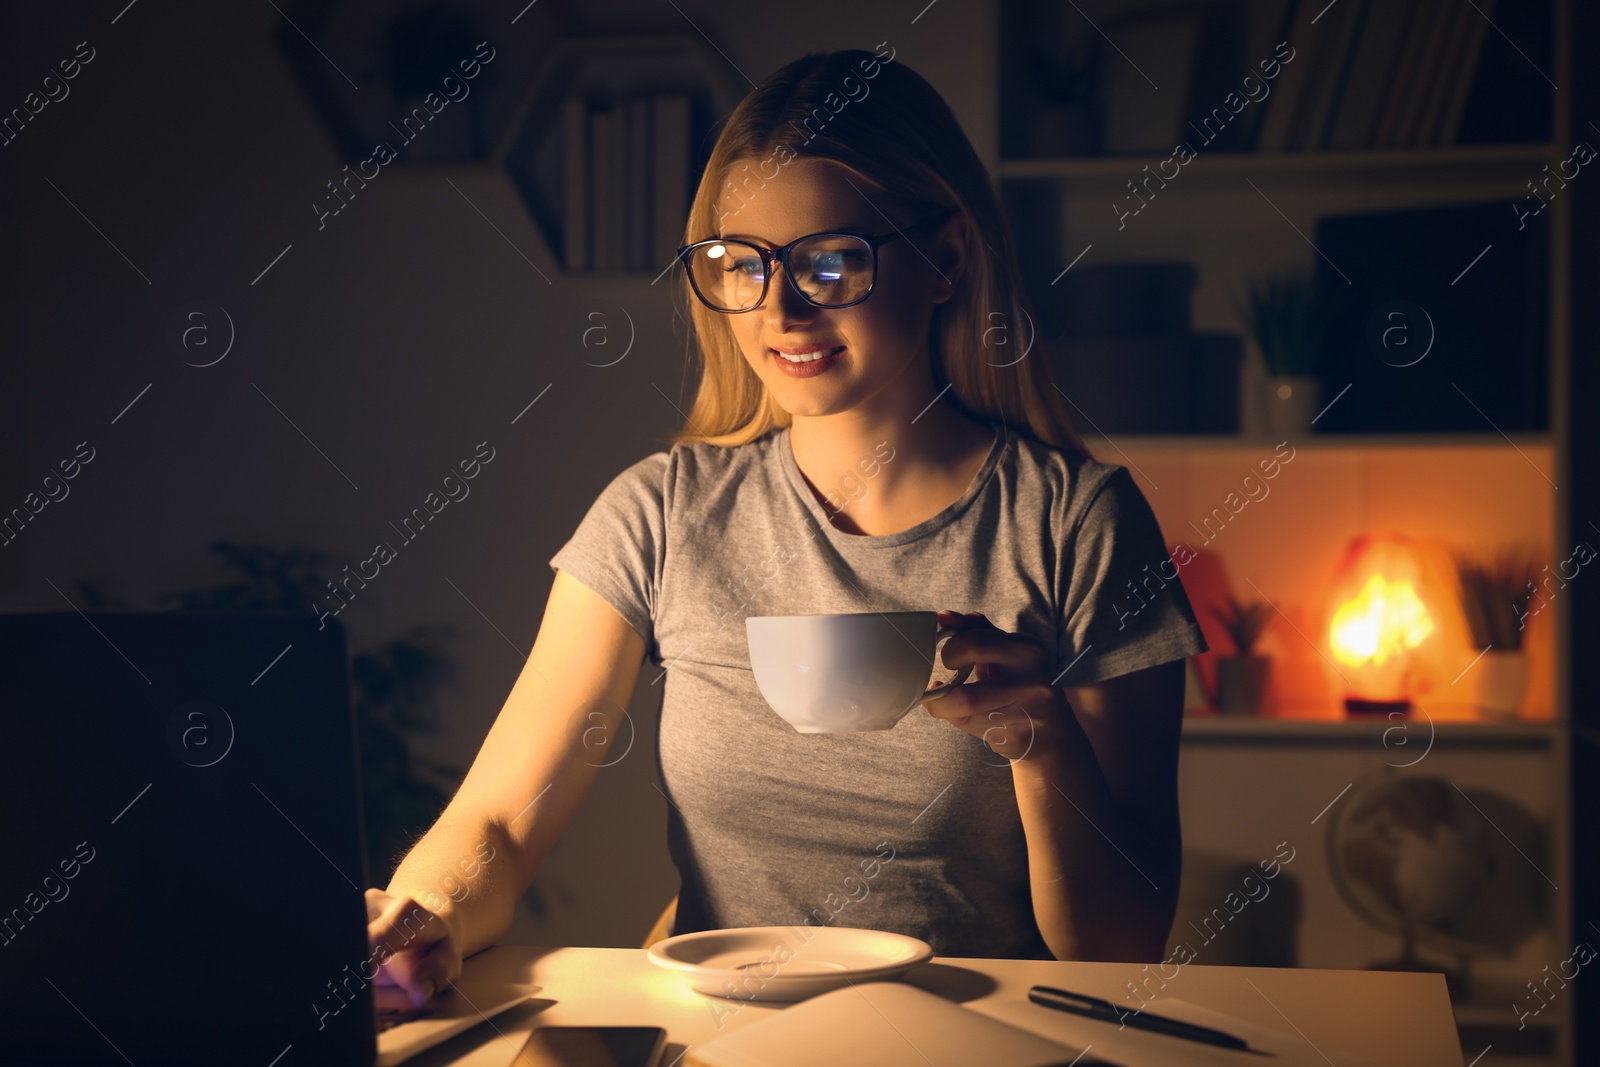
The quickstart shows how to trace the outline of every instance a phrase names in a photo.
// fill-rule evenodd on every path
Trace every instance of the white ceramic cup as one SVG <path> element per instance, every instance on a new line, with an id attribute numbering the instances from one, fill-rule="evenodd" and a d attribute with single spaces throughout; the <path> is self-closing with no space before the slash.
<path id="1" fill-rule="evenodd" d="M 951 681 L 927 689 L 939 642 L 960 631 L 938 628 L 934 611 L 906 611 L 764 617 L 748 617 L 746 622 L 750 659 L 759 690 L 776 713 L 801 733 L 848 733 L 889 729 L 922 701 L 944 695 L 967 680 L 975 665 L 964 666 Z"/>

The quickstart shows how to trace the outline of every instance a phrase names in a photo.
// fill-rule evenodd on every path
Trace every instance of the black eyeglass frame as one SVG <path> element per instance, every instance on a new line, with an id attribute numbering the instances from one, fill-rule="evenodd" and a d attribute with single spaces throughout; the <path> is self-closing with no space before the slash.
<path id="1" fill-rule="evenodd" d="M 760 309 L 770 288 L 772 264 L 775 258 L 783 266 L 785 278 L 791 287 L 808 305 L 824 310 L 835 310 L 853 306 L 866 300 L 875 288 L 878 269 L 878 249 L 883 245 L 929 225 L 946 221 L 950 216 L 959 213 L 959 207 L 944 208 L 937 214 L 899 229 L 889 234 L 869 235 L 848 231 L 825 231 L 802 236 L 777 249 L 767 248 L 748 240 L 713 237 L 678 248 L 677 259 L 684 263 L 691 288 L 702 304 L 709 309 L 724 314 L 742 314 Z M 813 300 L 794 282 L 789 261 L 791 250 L 801 243 L 819 237 L 849 237 L 864 241 L 872 251 L 872 273 L 867 289 L 860 298 L 844 304 L 822 304 Z M 738 243 L 755 249 L 762 259 L 763 288 L 756 302 L 749 308 L 737 310 L 714 307 L 700 290 L 692 269 L 688 269 L 686 256 L 695 249 L 708 245 Z"/>

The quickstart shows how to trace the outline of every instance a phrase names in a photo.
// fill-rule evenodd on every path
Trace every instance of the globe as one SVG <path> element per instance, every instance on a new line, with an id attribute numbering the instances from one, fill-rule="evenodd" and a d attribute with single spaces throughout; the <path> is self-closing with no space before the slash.
<path id="1" fill-rule="evenodd" d="M 1421 964 L 1414 955 L 1418 936 L 1448 935 L 1496 871 L 1495 849 L 1487 822 L 1460 790 L 1442 778 L 1383 774 L 1363 782 L 1328 828 L 1329 862 L 1336 886 L 1350 907 L 1370 925 L 1402 936 L 1404 946 L 1400 960 L 1374 965 L 1394 969 L 1437 969 Z"/>

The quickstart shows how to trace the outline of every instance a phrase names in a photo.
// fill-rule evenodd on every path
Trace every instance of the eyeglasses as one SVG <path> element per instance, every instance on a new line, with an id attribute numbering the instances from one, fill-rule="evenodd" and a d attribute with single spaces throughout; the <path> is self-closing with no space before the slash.
<path id="1" fill-rule="evenodd" d="M 773 260 L 779 261 L 792 288 L 811 306 L 828 309 L 848 307 L 866 300 L 876 283 L 878 248 L 909 233 L 943 221 L 960 209 L 948 208 L 929 218 L 884 235 L 865 235 L 837 230 L 803 236 L 775 250 L 740 240 L 712 238 L 678 248 L 678 256 L 686 265 L 691 285 L 697 297 L 711 310 L 731 314 L 754 311 L 766 296 Z"/>

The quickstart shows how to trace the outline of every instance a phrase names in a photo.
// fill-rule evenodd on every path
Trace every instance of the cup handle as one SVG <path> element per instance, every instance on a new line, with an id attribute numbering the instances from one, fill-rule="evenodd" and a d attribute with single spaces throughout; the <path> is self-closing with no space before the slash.
<path id="1" fill-rule="evenodd" d="M 959 669 L 955 677 L 948 681 L 934 686 L 928 689 L 920 696 L 918 700 L 932 699 L 944 696 L 955 688 L 966 682 L 975 668 L 976 664 L 969 664 Z M 945 628 L 937 631 L 935 639 L 935 653 L 937 658 L 939 643 L 945 638 L 961 632 L 954 628 Z"/>

